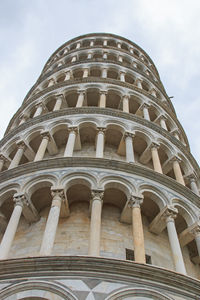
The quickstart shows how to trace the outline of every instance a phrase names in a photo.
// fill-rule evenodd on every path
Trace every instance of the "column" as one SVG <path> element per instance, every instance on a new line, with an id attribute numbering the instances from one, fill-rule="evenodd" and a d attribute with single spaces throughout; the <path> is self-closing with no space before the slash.
<path id="1" fill-rule="evenodd" d="M 123 71 L 120 71 L 119 75 L 120 73 L 120 81 L 125 82 L 125 74 L 127 74 Z"/>
<path id="2" fill-rule="evenodd" d="M 28 115 L 25 114 L 21 116 L 20 119 L 19 125 L 21 125 L 26 122 L 27 118 L 28 120 Z"/>
<path id="3" fill-rule="evenodd" d="M 55 83 L 54 79 L 52 77 L 49 81 L 48 86 L 49 87 L 54 85 Z"/>
<path id="4" fill-rule="evenodd" d="M 175 177 L 177 181 L 178 182 L 184 185 L 185 185 L 184 179 L 182 173 L 180 166 L 181 159 L 177 158 L 179 157 L 174 157 L 172 161 L 173 163 L 173 168 L 175 176 Z"/>
<path id="5" fill-rule="evenodd" d="M 200 256 L 200 226 L 198 225 L 192 230 L 191 234 L 192 233 L 195 239 L 198 253 L 199 258 Z"/>
<path id="6" fill-rule="evenodd" d="M 103 78 L 107 78 L 107 69 L 105 68 L 102 69 L 101 77 Z"/>
<path id="7" fill-rule="evenodd" d="M 3 167 L 5 162 L 9 160 L 2 154 L 0 154 L 0 171 L 2 171 Z"/>
<path id="8" fill-rule="evenodd" d="M 156 143 L 152 143 L 151 147 L 152 159 L 154 170 L 155 171 L 162 174 L 162 172 L 163 174 L 162 169 L 159 157 L 158 150 L 158 149 L 160 145 Z"/>
<path id="9" fill-rule="evenodd" d="M 89 52 L 87 58 L 88 59 L 92 59 L 92 54 L 93 53 Z"/>
<path id="10" fill-rule="evenodd" d="M 117 44 L 117 47 L 121 49 L 121 43 L 119 41 Z"/>
<path id="11" fill-rule="evenodd" d="M 167 226 L 167 229 L 172 255 L 175 268 L 176 271 L 186 275 L 186 271 L 185 267 L 181 250 L 180 245 L 178 238 L 177 231 L 176 231 L 174 219 L 176 218 L 178 211 L 176 208 L 173 208 L 173 211 L 172 209 L 168 209 L 165 214 L 165 218 Z"/>
<path id="12" fill-rule="evenodd" d="M 12 245 L 19 222 L 21 215 L 23 207 L 23 206 L 27 200 L 24 194 L 15 194 L 13 198 L 14 203 L 14 208 L 8 224 L 5 232 L 1 242 L 0 249 L 0 259 L 5 259 L 8 257 L 10 249 Z"/>
<path id="13" fill-rule="evenodd" d="M 64 81 L 70 80 L 71 78 L 71 71 L 69 70 L 65 72 L 65 77 Z"/>
<path id="14" fill-rule="evenodd" d="M 165 120 L 166 122 L 166 117 L 165 116 L 161 116 L 160 119 L 160 124 L 162 128 L 168 131 L 166 124 Z"/>
<path id="15" fill-rule="evenodd" d="M 77 102 L 76 107 L 82 107 L 83 106 L 85 91 L 84 90 L 80 90 L 79 92 L 78 90 L 78 94 L 79 94 Z"/>
<path id="16" fill-rule="evenodd" d="M 79 41 L 76 45 L 76 49 L 79 49 L 81 45 L 81 43 Z"/>
<path id="17" fill-rule="evenodd" d="M 58 64 L 58 68 L 59 67 L 63 65 L 63 62 L 59 62 Z"/>
<path id="18" fill-rule="evenodd" d="M 90 43 L 90 47 L 93 47 L 94 45 L 94 40 L 91 40 Z"/>
<path id="19" fill-rule="evenodd" d="M 100 91 L 99 108 L 100 107 L 101 108 L 105 108 L 106 106 L 106 99 L 107 91 Z"/>
<path id="20" fill-rule="evenodd" d="M 54 106 L 53 111 L 55 111 L 60 110 L 60 109 L 62 105 L 63 98 L 63 94 L 58 94 L 60 95 L 56 95 L 56 102 Z"/>
<path id="21" fill-rule="evenodd" d="M 123 62 L 123 59 L 121 55 L 118 56 L 118 61 L 121 62 Z"/>
<path id="22" fill-rule="evenodd" d="M 89 69 L 87 68 L 86 67 L 83 71 L 83 78 L 87 78 L 89 74 Z"/>
<path id="23" fill-rule="evenodd" d="M 68 128 L 69 132 L 68 140 L 66 146 L 64 153 L 64 157 L 72 157 L 73 155 L 73 154 L 75 143 L 77 131 L 77 128 L 75 127 L 70 127 L 72 128 Z"/>
<path id="24" fill-rule="evenodd" d="M 132 210 L 132 219 L 133 235 L 134 251 L 135 261 L 138 263 L 146 263 L 145 255 L 144 238 L 143 227 L 142 220 L 140 204 L 141 205 L 143 201 L 143 199 L 144 198 L 133 195 L 131 195 L 129 202 L 129 206 Z"/>
<path id="25" fill-rule="evenodd" d="M 125 112 L 129 113 L 129 95 L 124 95 L 122 99 L 123 99 L 123 112 Z"/>
<path id="26" fill-rule="evenodd" d="M 151 95 L 157 98 L 156 91 L 156 89 L 152 88 L 150 91 Z M 149 75 L 149 74 L 148 73 L 148 75 Z"/>
<path id="27" fill-rule="evenodd" d="M 125 134 L 125 138 L 126 154 L 126 161 L 130 163 L 132 162 L 133 163 L 135 161 L 134 156 L 133 144 L 133 140 L 134 134 L 129 132 L 126 132 Z"/>
<path id="28" fill-rule="evenodd" d="M 103 59 L 105 59 L 106 61 L 107 57 L 107 52 L 104 52 L 103 55 Z"/>
<path id="29" fill-rule="evenodd" d="M 143 88 L 142 85 L 142 80 L 138 78 L 137 80 L 136 78 L 136 82 L 135 82 L 137 87 L 141 89 Z"/>
<path id="30" fill-rule="evenodd" d="M 46 151 L 50 137 L 49 133 L 47 132 L 43 132 L 42 134 L 41 132 L 42 140 L 39 147 L 35 157 L 34 160 L 34 161 L 38 161 L 42 160 Z"/>
<path id="31" fill-rule="evenodd" d="M 134 68 L 137 68 L 137 64 L 134 60 L 133 63 L 132 63 Z"/>
<path id="32" fill-rule="evenodd" d="M 61 204 L 64 198 L 64 191 L 63 189 L 59 189 L 53 188 L 51 191 L 52 198 L 52 202 L 47 221 L 40 250 L 40 255 L 47 255 L 45 256 L 51 255 L 52 250 L 54 245 L 55 238 L 60 214 Z"/>
<path id="33" fill-rule="evenodd" d="M 107 40 L 104 40 L 103 42 L 103 46 L 107 46 Z"/>
<path id="34" fill-rule="evenodd" d="M 150 106 L 149 104 L 145 103 L 143 103 L 142 107 L 141 107 L 143 111 L 143 115 L 144 119 L 148 120 L 149 122 L 150 120 L 149 110 L 148 110 Z"/>
<path id="35" fill-rule="evenodd" d="M 101 190 L 93 190 L 91 194 L 92 194 L 91 205 L 91 214 L 90 229 L 89 248 L 88 255 L 95 256 L 99 256 L 100 254 L 100 244 L 101 224 L 101 213 L 102 209 L 103 199 L 104 192 Z"/>
<path id="36" fill-rule="evenodd" d="M 11 169 L 18 166 L 22 157 L 24 153 L 25 147 L 26 147 L 23 141 L 21 141 L 17 143 L 17 148 L 18 148 L 16 153 L 15 154 L 14 158 L 12 160 L 8 169 Z"/>
<path id="37" fill-rule="evenodd" d="M 43 108 L 43 104 L 42 103 L 38 103 L 36 106 L 36 110 L 33 116 L 33 118 L 38 116 L 42 114 Z"/>
<path id="38" fill-rule="evenodd" d="M 97 136 L 96 149 L 96 157 L 99 158 L 103 158 L 104 152 L 104 134 L 106 130 L 107 129 L 99 127 L 97 128 L 98 130 Z"/>
<path id="39" fill-rule="evenodd" d="M 72 63 L 76 61 L 77 59 L 77 57 L 75 56 L 73 56 L 71 61 Z"/>
<path id="40" fill-rule="evenodd" d="M 178 132 L 178 129 L 174 129 L 174 130 L 170 132 L 173 134 L 176 139 L 180 140 Z"/>
<path id="41" fill-rule="evenodd" d="M 129 50 L 131 54 L 134 54 L 133 48 L 130 47 Z"/>
<path id="42" fill-rule="evenodd" d="M 196 178 L 195 178 L 194 174 L 192 174 L 188 176 L 189 182 L 190 180 L 190 185 L 191 189 L 195 194 L 199 195 L 199 193 L 196 182 Z"/>

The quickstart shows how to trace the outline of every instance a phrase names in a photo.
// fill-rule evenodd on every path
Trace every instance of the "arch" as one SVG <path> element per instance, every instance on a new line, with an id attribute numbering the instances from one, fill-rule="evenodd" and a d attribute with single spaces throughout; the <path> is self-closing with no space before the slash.
<path id="1" fill-rule="evenodd" d="M 140 193 L 143 194 L 147 192 L 151 197 L 152 195 L 152 200 L 156 203 L 160 210 L 166 206 L 166 205 L 170 204 L 170 200 L 166 197 L 164 193 L 153 185 L 149 183 L 142 183 L 138 188 Z"/>
<path id="2" fill-rule="evenodd" d="M 102 189 L 106 190 L 108 188 L 116 188 L 120 190 L 126 194 L 127 198 L 131 195 L 131 193 L 135 191 L 135 187 L 127 180 L 119 176 L 105 176 L 100 180 L 99 185 Z"/>
<path id="3" fill-rule="evenodd" d="M 53 293 L 53 294 L 61 297 L 61 299 L 59 300 L 78 300 L 72 293 L 72 292 L 62 285 L 62 287 L 60 284 L 53 282 L 50 283 L 45 281 L 39 280 L 41 281 L 35 280 L 31 280 L 27 281 L 24 281 L 10 286 L 5 288 L 1 293 L 0 291 L 0 296 L 2 300 L 9 300 L 10 296 L 12 296 L 18 293 L 25 292 L 29 292 L 25 294 L 28 295 L 32 296 L 31 293 L 32 290 L 39 291 L 44 291 Z"/>
<path id="4" fill-rule="evenodd" d="M 191 208 L 183 199 L 173 198 L 171 202 L 178 210 L 178 212 L 183 218 L 187 224 L 188 227 L 193 224 L 196 220 L 197 216 L 196 215 L 192 210 Z"/>
<path id="5" fill-rule="evenodd" d="M 88 188 L 93 189 L 97 188 L 97 182 L 96 178 L 92 175 L 88 173 L 82 172 L 74 172 L 76 173 L 71 173 L 64 176 L 59 180 L 61 186 L 65 186 L 65 188 L 66 190 L 70 188 L 72 186 L 78 183 L 80 183 L 87 186 Z"/>
<path id="6" fill-rule="evenodd" d="M 140 300 L 139 299 L 138 297 L 147 297 L 146 300 L 174 300 L 174 299 L 165 295 L 161 294 L 161 293 L 151 289 L 145 288 L 132 288 L 126 287 L 128 288 L 123 288 L 117 291 L 108 296 L 105 300 L 119 300 L 123 299 L 125 300 L 127 296 L 127 300 L 132 298 L 129 297 L 137 297 L 136 299 Z M 141 298 L 141 300 L 145 299 L 143 298 Z M 134 298 L 132 299 L 134 300 Z"/>

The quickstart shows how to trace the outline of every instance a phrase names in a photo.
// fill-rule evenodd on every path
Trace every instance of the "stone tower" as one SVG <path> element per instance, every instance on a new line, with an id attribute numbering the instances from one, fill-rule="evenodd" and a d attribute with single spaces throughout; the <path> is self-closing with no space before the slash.
<path id="1" fill-rule="evenodd" d="M 191 153 L 186 135 L 176 116 L 173 106 L 160 80 L 158 72 L 151 59 L 142 49 L 132 42 L 119 36 L 103 33 L 80 36 L 64 44 L 50 57 L 37 81 L 26 96 L 21 106 L 12 119 L 0 144 L 0 225 L 1 235 L 0 258 L 0 300 L 51 300 L 78 299 L 82 300 L 149 299 L 200 299 L 200 270 L 199 266 L 200 246 L 200 227 L 199 168 Z"/>

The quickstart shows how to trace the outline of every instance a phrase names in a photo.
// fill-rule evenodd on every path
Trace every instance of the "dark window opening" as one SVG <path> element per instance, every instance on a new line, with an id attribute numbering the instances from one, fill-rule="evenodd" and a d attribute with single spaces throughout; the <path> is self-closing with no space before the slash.
<path id="1" fill-rule="evenodd" d="M 128 249 L 126 249 L 126 260 L 128 260 L 135 261 L 134 250 Z M 145 255 L 146 260 L 146 264 L 152 264 L 151 260 L 151 256 L 147 255 Z"/>

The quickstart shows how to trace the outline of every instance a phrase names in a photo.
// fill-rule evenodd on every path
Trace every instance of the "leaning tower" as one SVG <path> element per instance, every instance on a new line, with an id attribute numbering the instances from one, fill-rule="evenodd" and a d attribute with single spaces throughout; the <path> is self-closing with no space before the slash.
<path id="1" fill-rule="evenodd" d="M 0 254 L 0 300 L 7 300 L 104 300 L 163 300 L 200 299 L 200 227 L 199 168 L 191 153 L 186 135 L 176 116 L 173 106 L 163 86 L 156 68 L 150 57 L 139 46 L 124 38 L 113 34 L 99 33 L 80 36 L 62 45 L 48 60 L 39 78 L 25 98 L 21 106 L 11 120 L 4 136 L 0 143 L 0 232 L 1 237 Z"/>

